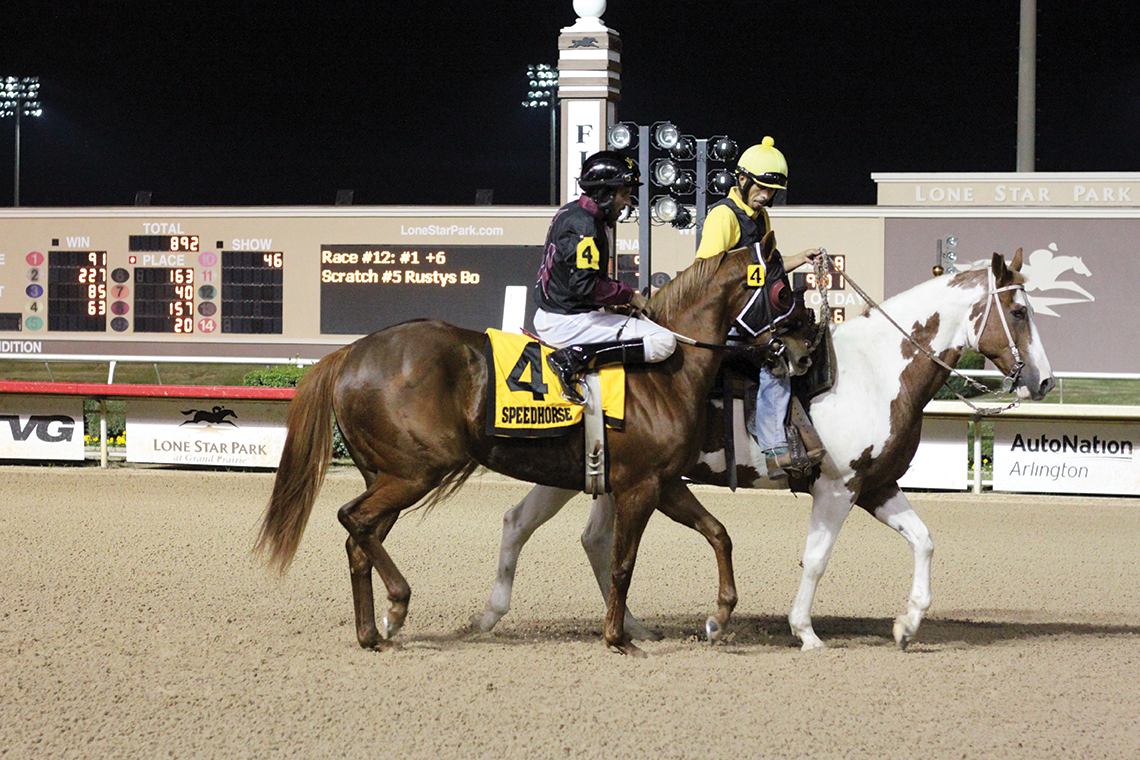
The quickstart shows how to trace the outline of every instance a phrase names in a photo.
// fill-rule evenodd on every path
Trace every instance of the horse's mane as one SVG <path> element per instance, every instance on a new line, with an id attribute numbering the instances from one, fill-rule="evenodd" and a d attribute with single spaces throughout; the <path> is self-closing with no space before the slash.
<path id="1" fill-rule="evenodd" d="M 667 322 L 669 318 L 679 307 L 703 296 L 703 292 L 709 281 L 727 257 L 728 252 L 723 252 L 713 256 L 697 259 L 687 268 L 681 272 L 650 298 L 649 307 L 656 320 Z"/>
<path id="2" fill-rule="evenodd" d="M 931 295 L 933 290 L 941 286 L 947 288 L 980 287 L 985 288 L 987 284 L 987 272 L 992 263 L 988 261 L 979 261 L 964 265 L 957 273 L 924 280 L 910 288 L 883 300 L 880 305 L 885 312 L 890 314 L 902 304 L 915 299 L 921 300 Z M 865 303 L 858 317 L 849 317 L 847 321 L 870 316 L 874 310 Z M 1010 272 L 1013 276 L 1012 284 L 1025 284 L 1026 278 L 1021 272 Z"/>

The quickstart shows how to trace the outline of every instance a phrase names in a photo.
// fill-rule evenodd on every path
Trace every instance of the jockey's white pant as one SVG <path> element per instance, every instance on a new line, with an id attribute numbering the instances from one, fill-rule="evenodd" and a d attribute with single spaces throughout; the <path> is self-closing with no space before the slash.
<path id="1" fill-rule="evenodd" d="M 761 450 L 766 451 L 787 446 L 786 433 L 784 423 L 791 397 L 790 380 L 789 376 L 777 377 L 764 367 L 760 371 L 755 420 L 757 442 Z"/>
<path id="2" fill-rule="evenodd" d="M 669 357 L 676 349 L 676 339 L 670 331 L 644 318 L 632 318 L 626 315 L 608 313 L 600 310 L 576 314 L 560 314 L 538 309 L 534 317 L 534 323 L 538 337 L 544 342 L 557 347 L 562 347 L 577 344 L 641 340 L 644 347 L 646 361 L 652 363 L 661 361 Z"/>

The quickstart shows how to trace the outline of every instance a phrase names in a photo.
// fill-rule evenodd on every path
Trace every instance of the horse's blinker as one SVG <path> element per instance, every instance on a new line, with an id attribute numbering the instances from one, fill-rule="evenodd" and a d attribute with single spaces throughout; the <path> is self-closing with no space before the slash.
<path id="1" fill-rule="evenodd" d="M 781 260 L 778 256 L 773 256 L 773 263 L 780 262 L 779 266 L 765 265 L 760 250 L 760 244 L 754 244 L 752 253 L 754 261 L 761 266 L 767 266 L 763 284 L 755 290 L 734 321 L 734 326 L 754 338 L 764 331 L 770 331 L 775 335 L 779 320 L 792 311 L 796 302 L 796 295 L 787 283 Z"/>

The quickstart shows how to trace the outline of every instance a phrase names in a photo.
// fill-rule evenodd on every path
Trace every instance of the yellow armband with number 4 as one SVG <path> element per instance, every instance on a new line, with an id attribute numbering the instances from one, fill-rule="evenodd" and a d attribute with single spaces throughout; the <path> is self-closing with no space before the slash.
<path id="1" fill-rule="evenodd" d="M 593 238 L 591 237 L 584 237 L 577 245 L 576 267 L 580 269 L 592 269 L 596 270 L 600 269 L 600 253 Z"/>

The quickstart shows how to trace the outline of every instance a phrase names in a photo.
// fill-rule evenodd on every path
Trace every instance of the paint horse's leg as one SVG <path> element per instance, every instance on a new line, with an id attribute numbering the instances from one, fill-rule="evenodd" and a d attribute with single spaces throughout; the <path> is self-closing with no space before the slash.
<path id="1" fill-rule="evenodd" d="M 353 592 L 357 639 L 363 648 L 388 648 L 387 641 L 399 631 L 406 617 L 411 592 L 409 586 L 383 546 L 383 542 L 402 510 L 418 501 L 430 491 L 434 485 L 387 479 L 382 475 L 367 491 L 339 509 L 338 518 L 350 535 L 346 543 Z M 374 566 L 386 587 L 390 608 L 382 620 L 381 630 L 376 627 L 371 574 Z"/>
<path id="2" fill-rule="evenodd" d="M 500 554 L 496 579 L 484 612 L 473 616 L 470 622 L 482 632 L 489 632 L 509 610 L 514 578 L 521 550 L 536 529 L 555 516 L 578 491 L 537 485 L 517 504 L 504 514 Z"/>
<path id="3" fill-rule="evenodd" d="M 595 498 L 587 523 L 581 537 L 581 542 L 597 580 L 604 601 L 608 601 L 612 584 L 611 579 L 611 568 L 614 534 L 615 500 L 613 494 L 604 494 Z M 660 640 L 661 636 L 652 631 L 636 619 L 627 608 L 624 623 L 625 629 L 631 639 L 655 641 Z"/>
<path id="4" fill-rule="evenodd" d="M 877 519 L 902 535 L 910 544 L 914 552 L 915 566 L 911 591 L 908 601 L 907 613 L 894 621 L 893 632 L 897 645 L 904 650 L 915 635 L 923 618 L 931 603 L 930 572 L 933 549 L 933 543 L 929 530 L 914 510 L 905 496 L 895 484 L 868 495 L 875 500 L 865 505 L 863 496 L 856 501 L 859 505 L 872 510 Z"/>
<path id="5" fill-rule="evenodd" d="M 788 618 L 792 631 L 801 641 L 803 651 L 823 648 L 824 644 L 814 632 L 811 620 L 811 610 L 816 590 L 825 570 L 839 532 L 853 505 L 852 495 L 841 483 L 820 478 L 812 487 L 813 500 L 808 535 L 802 561 L 803 571 L 800 586 Z"/>
<path id="6" fill-rule="evenodd" d="M 684 483 L 679 481 L 664 487 L 658 509 L 674 520 L 701 533 L 712 547 L 717 558 L 719 578 L 718 611 L 706 620 L 706 636 L 710 643 L 715 643 L 721 636 L 737 603 L 738 598 L 735 584 L 732 560 L 732 542 L 725 527 L 704 508 Z"/>
<path id="7" fill-rule="evenodd" d="M 497 576 L 485 611 L 472 616 L 471 624 L 483 632 L 489 632 L 509 610 L 518 558 L 524 545 L 538 528 L 555 516 L 578 491 L 538 485 L 534 487 L 521 501 L 505 513 Z M 610 576 L 613 538 L 614 501 L 612 495 L 608 494 L 595 500 L 581 540 L 596 577 L 604 600 L 608 600 L 611 583 Z M 632 638 L 642 640 L 659 640 L 659 636 L 640 623 L 627 611 L 624 625 Z"/>

